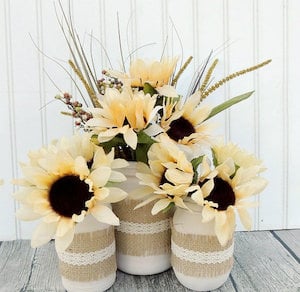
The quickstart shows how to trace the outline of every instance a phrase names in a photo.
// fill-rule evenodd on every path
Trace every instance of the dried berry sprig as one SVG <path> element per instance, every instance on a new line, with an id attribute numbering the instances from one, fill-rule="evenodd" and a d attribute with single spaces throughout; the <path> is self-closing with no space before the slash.
<path id="1" fill-rule="evenodd" d="M 71 112 L 61 112 L 62 114 L 70 116 L 74 118 L 75 122 L 75 126 L 80 127 L 84 127 L 85 123 L 90 119 L 93 117 L 91 113 L 83 109 L 83 105 L 80 102 L 76 101 L 72 101 L 72 95 L 68 93 L 64 93 L 61 97 L 61 94 L 54 97 L 59 100 L 65 104 L 70 111 Z"/>
<path id="2" fill-rule="evenodd" d="M 97 83 L 98 89 L 100 94 L 103 95 L 104 95 L 107 88 L 115 88 L 119 90 L 121 92 L 123 88 L 123 83 L 117 78 L 114 77 L 109 74 L 108 71 L 104 70 L 102 70 L 102 75 L 103 73 L 104 77 L 98 80 Z"/>

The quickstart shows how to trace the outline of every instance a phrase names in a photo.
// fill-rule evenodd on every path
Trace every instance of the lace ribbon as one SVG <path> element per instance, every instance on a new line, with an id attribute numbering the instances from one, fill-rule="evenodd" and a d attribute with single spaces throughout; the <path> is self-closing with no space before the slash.
<path id="1" fill-rule="evenodd" d="M 151 223 L 139 223 L 124 221 L 120 221 L 120 225 L 116 227 L 117 231 L 129 234 L 153 234 L 162 232 L 166 231 L 171 228 L 170 227 L 170 219 L 167 219 L 163 220 Z"/>
<path id="2" fill-rule="evenodd" d="M 200 264 L 212 264 L 221 263 L 227 260 L 231 257 L 232 257 L 234 249 L 234 245 L 233 243 L 226 249 L 222 251 L 210 252 L 199 252 L 187 249 L 184 248 L 179 246 L 173 241 L 171 241 L 171 249 L 174 255 L 182 260 L 188 261 Z"/>
<path id="3" fill-rule="evenodd" d="M 91 252 L 81 253 L 70 253 L 65 251 L 63 252 L 59 252 L 58 255 L 59 259 L 63 262 L 72 265 L 80 266 L 85 265 L 90 265 L 95 264 L 99 262 L 102 262 L 112 256 L 115 252 L 115 241 L 113 241 L 110 245 L 103 249 Z"/>

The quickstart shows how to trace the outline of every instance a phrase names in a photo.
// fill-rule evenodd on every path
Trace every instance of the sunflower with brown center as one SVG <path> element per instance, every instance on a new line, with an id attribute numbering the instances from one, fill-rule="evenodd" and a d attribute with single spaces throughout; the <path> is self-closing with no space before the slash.
<path id="1" fill-rule="evenodd" d="M 188 194 L 188 189 L 192 182 L 194 173 L 192 164 L 187 159 L 184 152 L 180 151 L 175 143 L 167 137 L 162 136 L 159 143 L 154 143 L 150 148 L 148 154 L 149 162 L 148 160 L 149 166 L 145 164 L 139 164 L 136 176 L 140 179 L 140 183 L 143 187 L 137 190 L 136 194 L 132 194 L 135 199 L 143 199 L 144 201 L 135 208 L 141 207 L 153 201 L 158 201 L 153 205 L 152 214 L 154 215 L 172 205 L 179 206 L 183 208 L 187 208 L 183 201 Z"/>
<path id="2" fill-rule="evenodd" d="M 180 145 L 186 146 L 184 147 L 193 151 L 198 150 L 204 145 L 210 145 L 212 141 L 211 132 L 213 126 L 206 121 L 211 111 L 211 108 L 207 106 L 199 106 L 200 102 L 200 93 L 196 92 L 194 95 L 190 96 L 184 104 L 180 102 L 173 102 L 172 99 L 167 99 L 163 108 L 163 114 L 160 123 L 161 128 L 162 128 L 167 136 Z"/>
<path id="3" fill-rule="evenodd" d="M 114 71 L 116 70 L 107 70 L 110 76 L 114 77 L 121 81 L 127 86 L 142 88 L 145 83 L 149 83 L 153 88 L 161 87 L 165 85 L 169 84 L 171 78 L 174 73 L 178 58 L 165 58 L 159 61 L 147 61 L 140 59 L 136 59 L 130 64 L 129 73 Z"/>
<path id="4" fill-rule="evenodd" d="M 76 135 L 68 139 L 63 139 L 48 147 L 35 152 L 31 152 L 29 163 L 21 166 L 24 178 L 14 183 L 23 186 L 14 195 L 15 199 L 21 203 L 21 207 L 17 212 L 18 219 L 29 220 L 42 219 L 32 237 L 31 243 L 33 247 L 42 245 L 55 238 L 56 249 L 60 251 L 65 250 L 73 240 L 76 223 L 82 222 L 89 213 L 100 222 L 115 225 L 119 225 L 119 220 L 109 207 L 109 203 L 118 202 L 126 197 L 127 193 L 111 184 L 127 180 L 123 174 L 115 169 L 125 167 L 129 164 L 123 159 L 114 159 L 114 151 L 106 154 L 103 149 L 91 143 L 89 135 Z"/>
<path id="5" fill-rule="evenodd" d="M 150 94 L 146 94 L 142 91 L 136 91 L 126 88 L 121 93 L 116 89 L 107 89 L 105 94 L 100 101 L 101 108 L 96 108 L 90 109 L 94 117 L 87 122 L 87 127 L 92 130 L 97 136 L 100 143 L 111 141 L 118 135 L 122 135 L 126 144 L 135 150 L 138 142 L 138 133 L 149 128 L 150 124 L 155 120 L 158 111 L 161 107 L 156 106 L 156 95 L 150 97 Z"/>
<path id="6" fill-rule="evenodd" d="M 214 219 L 215 221 L 215 232 L 221 245 L 225 245 L 232 236 L 235 229 L 235 211 L 237 211 L 242 223 L 248 231 L 251 227 L 251 219 L 247 209 L 256 205 L 251 202 L 247 201 L 248 198 L 261 192 L 267 186 L 267 181 L 258 175 L 264 170 L 260 160 L 256 159 L 253 155 L 242 150 L 235 145 L 231 143 L 227 145 L 217 145 L 212 148 L 213 154 L 213 160 L 215 168 L 211 171 L 208 162 L 203 166 L 199 178 L 198 188 L 194 186 L 194 191 L 191 197 L 196 203 L 203 206 L 202 215 L 204 223 Z"/>

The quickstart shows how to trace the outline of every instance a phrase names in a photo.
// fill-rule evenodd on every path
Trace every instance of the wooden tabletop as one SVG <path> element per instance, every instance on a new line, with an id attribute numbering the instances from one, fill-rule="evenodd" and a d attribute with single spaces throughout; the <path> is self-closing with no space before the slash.
<path id="1" fill-rule="evenodd" d="M 250 291 L 267 292 L 300 291 L 300 229 L 294 230 L 267 231 L 245 232 L 236 232 L 235 237 L 234 265 L 230 277 L 224 285 L 215 291 L 231 292 Z M 61 291 L 65 291 L 62 286 L 58 269 L 58 262 L 53 242 L 37 249 L 32 249 L 28 240 L 17 240 L 15 241 L 5 241 L 0 243 L 0 292 L 36 291 L 39 292 Z M 191 291 L 180 284 L 171 269 L 163 273 L 149 276 L 132 276 L 118 271 L 116 283 L 107 291 L 173 291 L 171 292 Z"/>

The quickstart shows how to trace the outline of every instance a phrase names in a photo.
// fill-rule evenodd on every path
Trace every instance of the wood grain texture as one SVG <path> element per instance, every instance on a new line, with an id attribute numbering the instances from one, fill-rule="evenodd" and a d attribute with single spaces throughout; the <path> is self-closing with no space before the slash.
<path id="1" fill-rule="evenodd" d="M 32 270 L 32 265 L 35 256 L 36 250 L 31 248 L 28 241 L 19 241 L 13 241 L 3 242 L 0 247 L 0 291 L 6 292 L 11 291 L 27 291 L 27 284 L 31 276 Z"/>
<path id="2" fill-rule="evenodd" d="M 235 263 L 231 274 L 236 287 L 237 291 L 296 291 L 296 288 L 300 288 L 300 265 L 270 232 L 241 232 L 236 234 L 236 242 L 234 255 Z"/>
<path id="3" fill-rule="evenodd" d="M 290 251 L 292 252 L 294 257 L 298 260 L 298 263 L 300 263 L 300 229 L 296 229 L 294 230 L 290 230 L 287 232 L 284 230 L 273 231 L 273 234 L 279 238 L 276 239 L 280 239 L 282 244 Z"/>
<path id="4" fill-rule="evenodd" d="M 273 232 L 237 232 L 235 236 L 235 253 L 234 251 L 235 262 L 230 276 L 225 284 L 215 291 L 222 292 L 252 291 L 281 292 L 295 292 L 300 290 L 300 266 L 297 257 L 299 253 L 300 230 L 285 230 L 283 231 L 276 231 L 276 237 Z M 0 292 L 17 292 L 21 291 L 40 292 L 64 292 L 58 269 L 58 261 L 53 241 L 46 245 L 37 249 L 31 249 L 29 241 L 16 241 L 2 242 L 0 245 Z M 159 291 L 166 292 L 170 291 L 183 292 L 192 291 L 180 285 L 171 268 L 167 271 L 156 275 L 146 276 L 137 276 L 129 275 L 117 270 L 117 279 L 113 286 L 108 290 L 109 292 L 118 291 L 128 291 L 132 292 L 139 291 L 146 292 Z"/>

